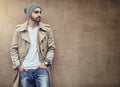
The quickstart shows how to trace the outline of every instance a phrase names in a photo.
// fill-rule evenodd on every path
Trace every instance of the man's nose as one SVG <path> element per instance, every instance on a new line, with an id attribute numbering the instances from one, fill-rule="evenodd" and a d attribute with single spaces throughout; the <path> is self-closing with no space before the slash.
<path id="1" fill-rule="evenodd" d="M 41 16 L 41 13 L 38 13 L 38 16 Z"/>

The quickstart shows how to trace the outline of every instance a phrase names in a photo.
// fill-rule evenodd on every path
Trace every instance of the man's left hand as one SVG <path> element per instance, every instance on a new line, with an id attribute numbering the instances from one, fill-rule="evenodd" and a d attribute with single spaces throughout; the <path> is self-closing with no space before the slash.
<path id="1" fill-rule="evenodd" d="M 48 67 L 44 64 L 46 63 L 42 63 L 37 67 L 40 68 L 46 68 Z"/>

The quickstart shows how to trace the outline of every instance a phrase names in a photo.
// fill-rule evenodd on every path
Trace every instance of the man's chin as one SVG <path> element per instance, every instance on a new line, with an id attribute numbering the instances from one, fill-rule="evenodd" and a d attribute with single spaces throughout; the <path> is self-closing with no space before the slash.
<path id="1" fill-rule="evenodd" d="M 34 20 L 35 23 L 38 23 L 42 20 Z"/>
<path id="2" fill-rule="evenodd" d="M 36 21 L 38 23 L 41 21 Z"/>
<path id="3" fill-rule="evenodd" d="M 41 20 L 41 18 L 36 19 L 32 17 L 31 16 L 31 20 L 35 22 L 35 23 L 39 23 Z"/>
<path id="4" fill-rule="evenodd" d="M 36 22 L 40 22 L 42 20 L 38 19 L 37 18 Z"/>

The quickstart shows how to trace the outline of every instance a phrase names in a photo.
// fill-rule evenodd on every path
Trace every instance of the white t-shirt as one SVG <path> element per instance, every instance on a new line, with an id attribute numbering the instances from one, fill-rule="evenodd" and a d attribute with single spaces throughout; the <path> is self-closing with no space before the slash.
<path id="1" fill-rule="evenodd" d="M 33 30 L 32 28 L 28 26 L 28 31 L 30 38 L 30 47 L 27 54 L 24 59 L 22 65 L 23 67 L 24 65 L 25 69 L 36 69 L 40 64 L 39 56 L 37 48 L 37 37 L 38 27 L 35 27 Z"/>

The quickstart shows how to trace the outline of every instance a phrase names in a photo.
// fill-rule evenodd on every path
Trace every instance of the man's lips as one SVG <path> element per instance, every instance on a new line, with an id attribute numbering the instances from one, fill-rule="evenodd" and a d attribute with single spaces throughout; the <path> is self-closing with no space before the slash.
<path id="1" fill-rule="evenodd" d="M 41 18 L 36 18 L 37 20 L 41 20 Z"/>

